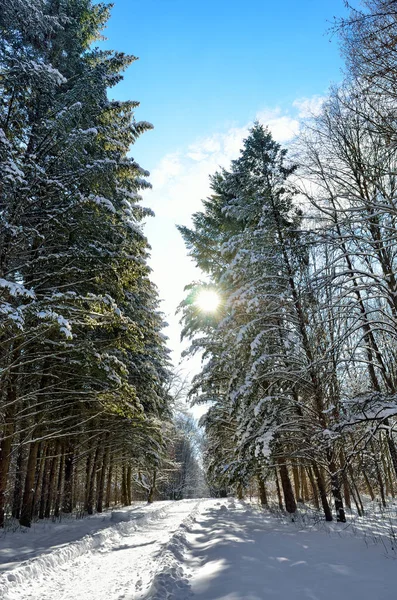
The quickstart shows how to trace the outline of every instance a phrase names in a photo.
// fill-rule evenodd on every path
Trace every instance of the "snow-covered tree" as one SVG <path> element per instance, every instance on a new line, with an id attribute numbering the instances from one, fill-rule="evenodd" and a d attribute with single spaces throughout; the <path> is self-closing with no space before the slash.
<path id="1" fill-rule="evenodd" d="M 125 463 L 131 439 L 134 453 L 147 452 L 153 441 L 153 456 L 162 450 L 160 417 L 167 417 L 167 397 L 163 385 L 167 377 L 167 359 L 156 291 L 149 279 L 147 260 L 149 247 L 140 223 L 151 212 L 140 206 L 139 190 L 149 185 L 144 178 L 148 175 L 128 153 L 132 143 L 152 125 L 134 120 L 135 101 L 110 101 L 108 91 L 122 79 L 121 72 L 136 59 L 118 52 L 100 50 L 94 46 L 109 15 L 109 7 L 86 0 L 15 2 L 1 1 L 0 61 L 2 70 L 0 111 L 2 175 L 0 210 L 1 368 L 1 410 L 4 421 L 0 458 L 0 519 L 3 523 L 5 493 L 13 451 L 28 443 L 20 511 L 21 523 L 28 525 L 35 510 L 35 490 L 45 487 L 40 469 L 46 470 L 47 458 L 56 449 L 62 474 L 59 480 L 64 510 L 71 510 L 79 460 L 87 455 L 87 485 L 103 495 L 106 468 L 111 457 Z M 95 480 L 101 462 L 104 477 Z M 123 429 L 123 447 L 120 451 L 120 425 Z"/>

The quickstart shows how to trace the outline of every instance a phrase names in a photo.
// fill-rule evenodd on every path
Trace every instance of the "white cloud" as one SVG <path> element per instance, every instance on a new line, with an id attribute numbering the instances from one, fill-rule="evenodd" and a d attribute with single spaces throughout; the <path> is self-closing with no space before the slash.
<path id="1" fill-rule="evenodd" d="M 303 98 L 297 99 L 293 102 L 293 106 L 298 110 L 298 117 L 302 119 L 311 117 L 316 116 L 320 113 L 322 105 L 326 97 L 317 95 L 309 98 Z"/>
<path id="2" fill-rule="evenodd" d="M 299 121 L 288 116 L 283 116 L 276 119 L 274 119 L 268 122 L 268 126 L 272 133 L 274 138 L 279 142 L 284 143 L 289 141 L 295 137 L 299 133 L 299 129 L 300 125 Z"/>
<path id="3" fill-rule="evenodd" d="M 168 185 L 170 181 L 175 180 L 181 173 L 183 167 L 179 153 L 175 152 L 167 155 L 162 158 L 158 166 L 153 171 L 151 175 L 151 182 L 154 188 L 160 189 L 166 185 Z"/>
<path id="4" fill-rule="evenodd" d="M 281 143 L 284 143 L 289 141 L 297 135 L 299 131 L 299 121 L 296 119 L 286 114 L 282 114 L 282 111 L 278 108 L 276 108 L 271 110 L 267 109 L 257 112 L 256 118 L 261 124 L 268 126 L 275 140 Z"/>
<path id="5" fill-rule="evenodd" d="M 207 154 L 201 151 L 198 151 L 194 152 L 189 152 L 187 153 L 187 157 L 195 161 L 200 161 L 206 158 L 207 156 Z"/>

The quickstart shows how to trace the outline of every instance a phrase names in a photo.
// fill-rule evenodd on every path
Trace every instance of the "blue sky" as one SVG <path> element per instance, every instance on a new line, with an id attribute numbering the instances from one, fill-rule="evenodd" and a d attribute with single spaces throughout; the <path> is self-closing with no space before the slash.
<path id="1" fill-rule="evenodd" d="M 105 46 L 138 56 L 139 60 L 127 70 L 124 81 L 111 91 L 113 98 L 138 100 L 141 104 L 136 113 L 137 120 L 147 120 L 154 124 L 155 129 L 144 134 L 132 149 L 132 155 L 145 168 L 151 171 L 152 191 L 145 193 L 144 203 L 155 210 L 156 218 L 149 221 L 145 230 L 152 248 L 153 279 L 159 287 L 163 310 L 170 325 L 166 332 L 177 363 L 180 351 L 178 318 L 174 310 L 184 296 L 183 287 L 200 276 L 188 258 L 175 224 L 189 224 L 191 214 L 201 208 L 201 200 L 209 193 L 208 176 L 221 166 L 228 167 L 232 159 L 236 158 L 250 126 L 255 119 L 269 125 L 274 137 L 285 145 L 297 134 L 308 109 L 316 111 L 330 84 L 341 80 L 343 63 L 336 37 L 329 32 L 334 17 L 346 14 L 343 0 L 201 0 L 116 0 L 107 29 Z"/>
<path id="2" fill-rule="evenodd" d="M 141 161 L 150 170 L 165 152 L 188 143 L 196 136 L 210 133 L 232 124 L 240 125 L 253 118 L 263 106 L 279 106 L 287 111 L 295 99 L 324 93 L 330 82 L 340 80 L 341 61 L 337 41 L 327 32 L 334 15 L 343 15 L 345 11 L 342 0 L 238 0 L 119 0 L 115 0 L 112 16 L 105 34 L 108 38 L 107 46 L 139 56 L 139 60 L 127 72 L 124 80 L 115 93 L 121 99 L 133 98 L 142 102 L 136 118 L 151 121 L 155 126 L 155 132 L 144 135 L 135 148 Z"/>

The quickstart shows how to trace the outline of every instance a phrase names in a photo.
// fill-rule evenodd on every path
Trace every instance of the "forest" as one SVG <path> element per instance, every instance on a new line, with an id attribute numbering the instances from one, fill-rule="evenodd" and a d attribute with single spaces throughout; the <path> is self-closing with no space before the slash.
<path id="1" fill-rule="evenodd" d="M 0 428 L 0 528 L 10 516 L 29 527 L 33 519 L 75 512 L 90 514 L 116 504 L 130 504 L 133 490 L 136 498 L 152 499 L 156 486 L 165 497 L 181 494 L 185 479 L 177 459 L 199 470 L 188 416 L 173 416 L 176 378 L 171 373 L 157 291 L 149 276 L 148 258 L 149 246 L 141 225 L 151 212 L 140 205 L 140 191 L 148 187 L 147 173 L 129 154 L 130 145 L 152 125 L 134 120 L 135 101 L 113 101 L 107 96 L 135 57 L 96 48 L 111 7 L 86 0 L 2 0 L 0 4 L 0 131 L 1 189 L 0 212 Z"/>
<path id="2" fill-rule="evenodd" d="M 170 360 L 158 291 L 151 278 L 145 222 L 155 215 L 143 205 L 142 193 L 150 187 L 149 174 L 132 156 L 134 142 L 153 125 L 135 119 L 137 100 L 111 100 L 112 92 L 136 57 L 98 47 L 112 6 L 87 0 L 0 0 L 0 529 L 11 521 L 29 528 L 34 521 L 70 514 L 88 515 L 138 500 L 177 500 L 202 496 L 257 496 L 264 508 L 274 504 L 291 515 L 304 503 L 321 512 L 326 521 L 346 522 L 346 508 L 364 515 L 366 499 L 376 500 L 384 507 L 397 495 L 397 236 L 397 146 L 396 127 L 397 79 L 397 3 L 393 0 L 368 0 L 331 25 L 345 61 L 343 82 L 332 87 L 318 110 L 303 119 L 298 137 L 282 148 L 265 123 L 255 122 L 231 166 L 209 174 L 212 192 L 192 218 L 192 226 L 178 225 L 188 253 L 202 273 L 202 280 L 189 283 L 179 308 L 183 338 L 190 341 L 186 354 L 202 353 L 202 367 L 189 386 L 189 401 L 209 406 L 198 427 L 180 405 L 188 387 Z M 220 304 L 213 312 L 202 311 L 195 298 L 205 289 L 217 295 Z"/>

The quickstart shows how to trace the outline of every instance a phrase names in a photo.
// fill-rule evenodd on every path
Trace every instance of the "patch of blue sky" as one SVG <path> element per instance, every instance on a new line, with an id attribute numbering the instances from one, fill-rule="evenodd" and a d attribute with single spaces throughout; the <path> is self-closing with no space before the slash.
<path id="1" fill-rule="evenodd" d="M 223 130 L 233 125 L 240 126 L 253 119 L 258 111 L 266 107 L 278 107 L 285 112 L 291 112 L 294 99 L 324 94 L 330 83 L 341 80 L 342 61 L 336 37 L 329 30 L 335 17 L 347 13 L 342 0 L 286 0 L 279 2 L 268 0 L 203 0 L 196 2 L 185 0 L 116 0 L 105 34 L 108 38 L 104 46 L 136 55 L 140 59 L 126 72 L 124 80 L 113 93 L 119 99 L 133 98 L 142 102 L 136 117 L 153 122 L 155 130 L 147 133 L 136 143 L 135 153 L 145 168 L 152 169 L 162 156 L 172 150 L 183 148 L 197 137 Z"/>

